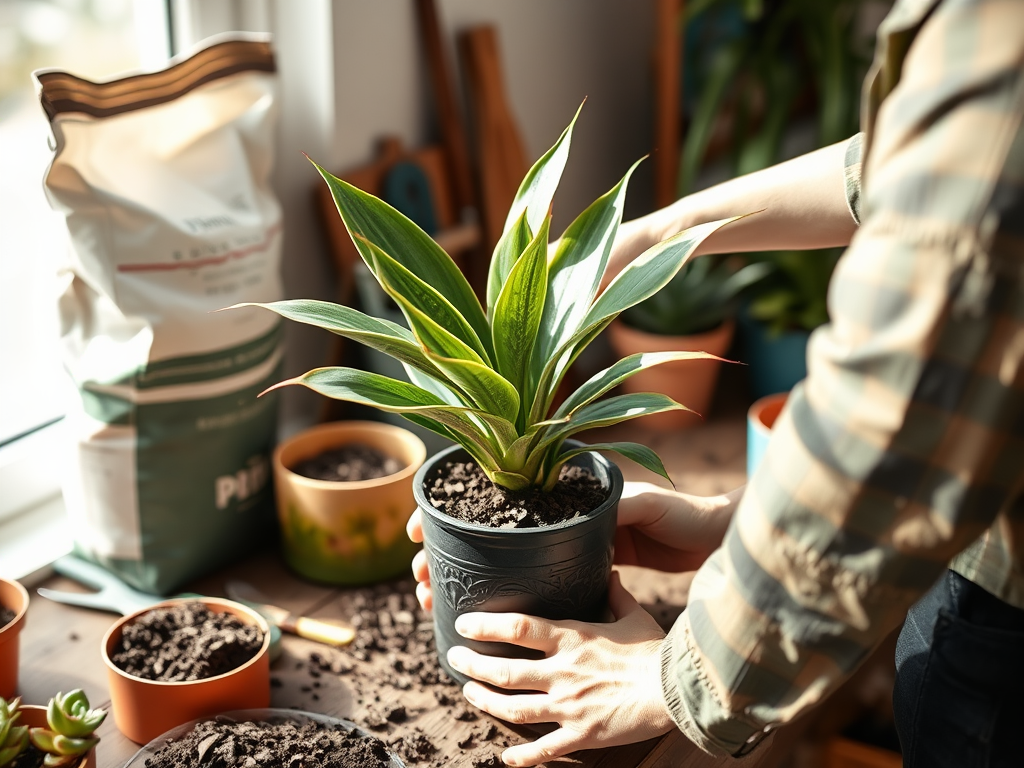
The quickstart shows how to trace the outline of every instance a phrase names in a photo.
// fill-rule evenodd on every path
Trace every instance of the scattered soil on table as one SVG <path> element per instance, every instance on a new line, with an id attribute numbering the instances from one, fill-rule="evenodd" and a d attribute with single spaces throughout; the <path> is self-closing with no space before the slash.
<path id="1" fill-rule="evenodd" d="M 375 448 L 362 444 L 349 444 L 327 450 L 313 457 L 300 462 L 291 470 L 302 476 L 317 480 L 351 482 L 375 479 L 395 474 L 405 467 L 403 463 Z"/>
<path id="2" fill-rule="evenodd" d="M 6 627 L 10 623 L 16 618 L 17 614 L 15 611 L 0 605 L 0 628 Z"/>
<path id="3" fill-rule="evenodd" d="M 125 627 L 122 636 L 112 656 L 113 663 L 128 674 L 150 680 L 175 682 L 200 680 L 226 673 L 244 664 L 257 654 L 263 643 L 263 634 L 258 626 L 244 623 L 233 614 L 213 612 L 201 602 L 185 602 L 172 607 L 152 610 Z"/>
<path id="4" fill-rule="evenodd" d="M 526 528 L 552 525 L 588 515 L 607 498 L 608 492 L 593 473 L 579 466 L 564 465 L 558 482 L 552 492 L 546 493 L 536 489 L 520 493 L 509 491 L 492 483 L 481 468 L 473 462 L 450 462 L 435 470 L 434 475 L 425 481 L 429 498 L 434 507 L 454 518 L 468 522 L 496 528 Z"/>
<path id="5" fill-rule="evenodd" d="M 254 768 L 258 766 L 287 766 L 291 768 L 388 768 L 390 760 L 384 741 L 372 736 L 363 736 L 316 722 L 307 722 L 300 725 L 288 722 L 226 722 L 209 721 L 200 723 L 187 735 L 164 746 L 152 757 L 146 760 L 146 768 Z"/>

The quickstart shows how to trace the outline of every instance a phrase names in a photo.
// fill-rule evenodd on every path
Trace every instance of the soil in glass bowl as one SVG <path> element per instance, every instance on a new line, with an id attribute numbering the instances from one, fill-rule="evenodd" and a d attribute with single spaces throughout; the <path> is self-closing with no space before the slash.
<path id="1" fill-rule="evenodd" d="M 198 721 L 181 726 L 154 740 L 135 755 L 124 768 L 250 768 L 254 766 L 288 766 L 292 768 L 404 768 L 402 761 L 389 750 L 382 740 L 360 729 L 351 722 L 312 713 L 277 709 L 230 712 L 209 720 Z"/>

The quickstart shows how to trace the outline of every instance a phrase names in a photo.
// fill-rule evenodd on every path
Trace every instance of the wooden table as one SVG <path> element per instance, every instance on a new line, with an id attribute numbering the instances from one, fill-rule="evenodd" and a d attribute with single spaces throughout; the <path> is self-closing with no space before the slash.
<path id="1" fill-rule="evenodd" d="M 452 706 L 440 703 L 432 690 L 398 689 L 382 653 L 362 662 L 349 651 L 341 651 L 359 674 L 327 672 L 314 679 L 309 672 L 311 653 L 325 648 L 300 638 L 285 635 L 282 656 L 273 666 L 272 706 L 311 710 L 364 723 L 369 709 L 398 701 L 407 708 L 409 719 L 377 733 L 388 741 L 421 730 L 439 749 L 431 759 L 418 764 L 470 768 L 477 758 L 500 753 L 504 745 L 529 740 L 530 736 L 475 710 L 476 720 L 453 719 Z M 102 636 L 115 619 L 112 615 L 53 603 L 34 594 L 21 640 L 22 655 L 20 693 L 26 703 L 43 704 L 56 692 L 82 687 L 96 706 L 110 702 L 99 649 Z M 602 430 L 601 439 L 639 439 L 660 452 L 680 490 L 704 494 L 723 492 L 744 482 L 744 422 L 735 415 L 677 435 L 638 434 L 637 428 Z M 242 578 L 259 587 L 273 603 L 305 615 L 338 618 L 353 616 L 353 604 L 373 593 L 374 588 L 338 589 L 306 583 L 288 572 L 277 552 L 261 553 L 189 586 L 190 591 L 222 596 L 226 578 Z M 574 763 L 587 768 L 666 768 L 670 766 L 705 768 L 729 763 L 706 757 L 675 730 L 665 737 L 627 746 L 577 753 Z M 659 574 L 641 569 L 627 569 L 623 583 L 664 622 L 671 622 L 685 604 L 690 577 Z M 118 732 L 110 717 L 99 730 L 98 768 L 119 768 L 139 749 Z M 465 750 L 457 745 L 472 731 L 479 732 L 493 721 L 496 736 L 484 742 L 477 738 Z M 654 479 L 648 472 L 624 461 L 620 463 L 628 479 Z M 75 583 L 54 575 L 44 585 L 60 589 L 81 589 Z M 410 579 L 384 589 L 411 589 Z M 460 705 L 458 688 L 451 687 L 446 690 Z M 351 683 L 356 678 L 363 681 L 357 690 Z M 762 765 L 775 762 L 767 753 Z"/>

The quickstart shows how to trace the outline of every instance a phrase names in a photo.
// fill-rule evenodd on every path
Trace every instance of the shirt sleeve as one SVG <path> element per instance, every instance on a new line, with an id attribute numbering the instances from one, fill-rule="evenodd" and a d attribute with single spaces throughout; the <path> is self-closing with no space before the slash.
<path id="1" fill-rule="evenodd" d="M 847 143 L 844 159 L 844 179 L 847 204 L 852 217 L 857 224 L 861 224 L 861 166 L 863 146 L 863 133 L 858 133 L 851 137 Z"/>
<path id="2" fill-rule="evenodd" d="M 663 695 L 677 725 L 701 748 L 715 755 L 744 755 L 773 725 L 787 723 L 828 696 L 903 619 L 909 606 L 935 582 L 953 556 L 977 539 L 1014 497 L 1024 476 L 1024 265 L 1024 2 L 981 1 L 939 4 L 921 27 L 905 57 L 900 80 L 879 108 L 864 166 L 864 197 L 851 210 L 863 219 L 831 282 L 829 300 L 831 323 L 813 333 L 808 351 L 808 378 L 794 389 L 775 428 L 762 465 L 751 479 L 721 547 L 700 569 L 691 588 L 689 604 L 663 644 Z"/>

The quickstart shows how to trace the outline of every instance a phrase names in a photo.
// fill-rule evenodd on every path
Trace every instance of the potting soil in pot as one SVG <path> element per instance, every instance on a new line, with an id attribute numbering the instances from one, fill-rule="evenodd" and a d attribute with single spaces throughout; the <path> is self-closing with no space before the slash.
<path id="1" fill-rule="evenodd" d="M 11 763 L 4 768 L 39 768 L 43 765 L 46 755 L 29 742 L 26 749 Z M 15 724 L 20 726 L 20 723 Z"/>
<path id="2" fill-rule="evenodd" d="M 263 633 L 257 625 L 244 623 L 232 614 L 214 612 L 201 602 L 188 602 L 150 611 L 124 627 L 118 647 L 112 655 L 112 661 L 116 666 L 132 676 L 157 681 L 177 682 L 199 680 L 226 673 L 244 664 L 257 654 L 263 643 Z"/>
<path id="3" fill-rule="evenodd" d="M 14 611 L 1 605 L 0 606 L 0 630 L 15 619 L 18 614 Z"/>
<path id="4" fill-rule="evenodd" d="M 377 737 L 360 735 L 317 722 L 296 723 L 248 722 L 226 722 L 209 721 L 199 723 L 186 735 L 170 742 L 145 762 L 148 768 L 248 768 L 258 766 L 287 766 L 291 768 L 388 768 L 390 761 L 385 744 Z"/>
<path id="5" fill-rule="evenodd" d="M 596 476 L 586 468 L 564 464 L 558 483 L 551 492 L 546 493 L 536 489 L 521 493 L 513 492 L 492 483 L 481 468 L 473 462 L 449 462 L 438 469 L 434 477 L 427 480 L 427 492 L 433 506 L 450 516 L 468 522 L 496 528 L 526 528 L 553 525 L 586 515 L 599 506 L 607 497 L 607 491 Z"/>
<path id="6" fill-rule="evenodd" d="M 392 475 L 405 468 L 401 462 L 377 449 L 363 444 L 349 444 L 325 451 L 296 465 L 291 471 L 302 476 L 317 480 L 351 482 L 375 479 Z"/>

